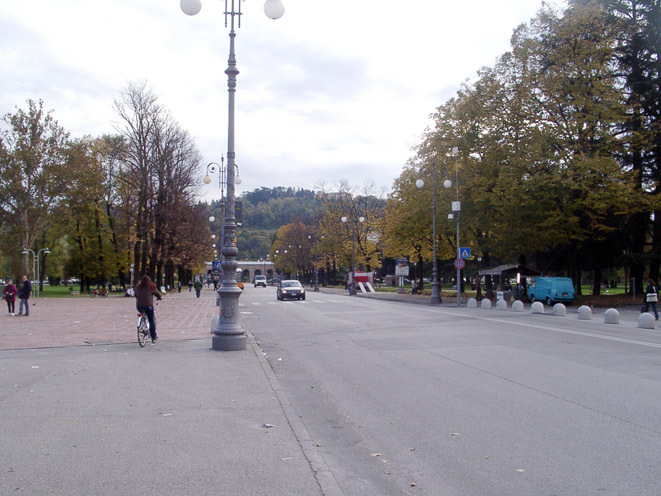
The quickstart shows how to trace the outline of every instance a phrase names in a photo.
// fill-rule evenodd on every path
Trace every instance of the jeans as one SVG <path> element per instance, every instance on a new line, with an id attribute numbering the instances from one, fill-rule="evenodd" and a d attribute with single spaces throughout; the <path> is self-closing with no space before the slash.
<path id="1" fill-rule="evenodd" d="M 652 307 L 654 312 L 655 318 L 657 321 L 659 319 L 659 315 L 657 309 L 657 302 L 645 302 L 645 312 L 648 312 L 650 304 Z"/>
<path id="2" fill-rule="evenodd" d="M 29 300 L 24 298 L 20 298 L 19 311 L 19 315 L 23 315 L 28 316 L 29 314 Z"/>
<path id="3" fill-rule="evenodd" d="M 9 313 L 13 314 L 15 310 L 15 301 L 13 300 L 6 300 L 8 308 L 8 313 Z"/>
<path id="4" fill-rule="evenodd" d="M 150 335 L 152 340 L 156 339 L 157 336 L 156 331 L 156 324 L 155 319 L 154 310 L 153 306 L 144 307 L 142 306 L 136 306 L 138 312 L 146 315 L 149 323 L 150 329 Z"/>

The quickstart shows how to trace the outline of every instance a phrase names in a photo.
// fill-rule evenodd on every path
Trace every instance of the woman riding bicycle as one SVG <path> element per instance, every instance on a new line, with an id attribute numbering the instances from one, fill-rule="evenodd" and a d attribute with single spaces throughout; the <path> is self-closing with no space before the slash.
<path id="1" fill-rule="evenodd" d="M 144 275 L 135 287 L 136 307 L 138 312 L 145 314 L 149 322 L 152 343 L 155 343 L 157 339 L 155 318 L 154 313 L 153 296 L 156 296 L 158 300 L 162 300 L 162 295 L 157 290 L 156 286 L 152 281 L 148 275 Z"/>

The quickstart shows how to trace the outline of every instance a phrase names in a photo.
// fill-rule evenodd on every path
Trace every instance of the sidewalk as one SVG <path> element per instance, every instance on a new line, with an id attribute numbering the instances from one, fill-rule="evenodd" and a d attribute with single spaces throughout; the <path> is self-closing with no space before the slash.
<path id="1" fill-rule="evenodd" d="M 221 352 L 210 350 L 210 320 L 217 310 L 214 291 L 204 290 L 200 300 L 186 293 L 167 296 L 156 310 L 159 342 L 141 349 L 136 342 L 134 300 L 120 297 L 32 300 L 30 318 L 0 315 L 0 382 L 2 407 L 0 469 L 4 474 L 0 483 L 1 494 L 58 495 L 293 495 L 342 494 L 318 452 L 251 334 L 247 351 Z"/>

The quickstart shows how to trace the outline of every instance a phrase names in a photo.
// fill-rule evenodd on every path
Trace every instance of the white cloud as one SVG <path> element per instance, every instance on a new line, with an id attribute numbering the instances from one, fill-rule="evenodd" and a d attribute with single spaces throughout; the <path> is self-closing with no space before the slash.
<path id="1" fill-rule="evenodd" d="M 236 151 L 245 190 L 282 185 L 310 188 L 322 181 L 331 184 L 343 178 L 358 186 L 370 179 L 388 189 L 412 154 L 410 150 L 429 123 L 428 116 L 482 66 L 493 64 L 498 56 L 508 50 L 512 29 L 534 15 L 542 3 L 534 0 L 476 0 L 469 2 L 370 0 L 285 0 L 286 14 L 276 22 L 263 16 L 262 1 L 248 0 L 242 4 L 242 25 L 235 40 L 239 73 L 236 100 Z M 23 107 L 27 98 L 42 99 L 58 121 L 74 135 L 112 133 L 115 119 L 112 103 L 129 81 L 145 80 L 172 114 L 195 139 L 206 162 L 218 161 L 227 148 L 227 85 L 228 31 L 223 24 L 223 0 L 205 0 L 201 13 L 191 18 L 180 12 L 178 0 L 33 0 L 7 3 L 0 12 L 0 79 L 0 113 L 13 112 L 15 106 Z M 218 196 L 212 184 L 200 193 Z"/>

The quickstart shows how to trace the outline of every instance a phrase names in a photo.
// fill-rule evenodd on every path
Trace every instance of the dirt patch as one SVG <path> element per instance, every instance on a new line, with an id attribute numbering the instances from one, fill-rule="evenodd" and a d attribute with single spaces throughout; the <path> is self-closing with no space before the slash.
<path id="1" fill-rule="evenodd" d="M 639 306 L 642 302 L 642 297 L 637 297 L 635 301 L 631 295 L 621 294 L 623 295 L 601 295 L 597 296 L 589 295 L 582 295 L 578 296 L 572 305 L 577 306 L 585 305 L 598 308 L 618 308 L 632 306 Z"/>

